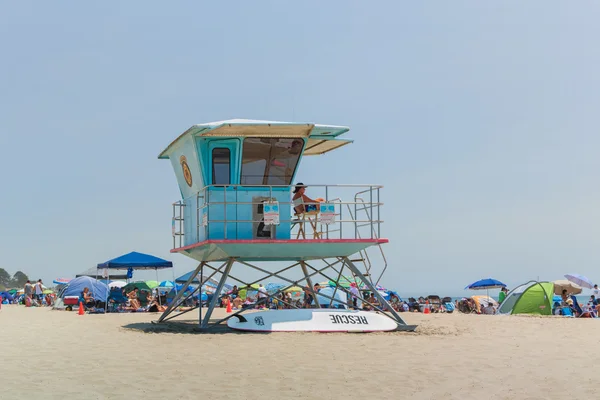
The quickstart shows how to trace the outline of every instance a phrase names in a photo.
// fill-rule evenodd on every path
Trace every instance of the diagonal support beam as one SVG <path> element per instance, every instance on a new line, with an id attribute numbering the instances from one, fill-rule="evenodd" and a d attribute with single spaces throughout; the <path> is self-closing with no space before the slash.
<path id="1" fill-rule="evenodd" d="M 314 286 L 313 285 L 312 280 L 309 275 L 306 267 L 306 263 L 304 261 L 300 261 L 300 264 L 306 280 L 308 284 L 310 293 L 312 294 L 314 302 L 318 309 L 319 307 L 320 309 L 320 304 L 319 304 L 317 296 L 314 290 Z"/>
<path id="2" fill-rule="evenodd" d="M 203 320 L 200 321 L 201 325 L 200 328 L 204 329 L 208 327 L 208 322 L 217 303 L 221 296 L 219 295 L 221 292 L 226 281 L 228 277 L 233 264 L 235 260 L 234 258 L 230 258 L 227 262 L 225 269 L 215 291 L 215 295 L 212 298 Z"/>
<path id="3" fill-rule="evenodd" d="M 163 314 L 158 321 L 159 323 L 168 321 L 171 319 L 183 314 L 196 308 L 197 307 L 193 307 L 192 309 L 184 311 L 178 314 L 168 317 L 169 313 L 170 315 L 178 305 L 184 302 L 189 298 L 194 296 L 196 292 L 200 291 L 200 297 L 201 295 L 201 289 L 205 282 L 212 278 L 216 273 L 220 272 L 227 263 L 225 262 L 217 269 L 209 265 L 208 263 L 200 264 L 190 279 L 192 280 L 185 283 L 182 290 L 178 292 L 176 296 L 170 306 Z M 201 278 L 199 287 L 196 288 L 189 294 L 183 299 L 181 298 L 184 296 L 185 290 L 197 275 L 198 269 L 203 270 L 203 267 L 209 267 L 215 271 L 205 279 Z M 200 305 L 201 303 L 201 296 L 200 298 Z"/>
<path id="4" fill-rule="evenodd" d="M 386 300 L 379 293 L 373 285 L 359 270 L 347 257 L 343 257 L 346 264 L 351 271 L 362 280 L 364 284 L 368 287 L 378 300 L 380 304 L 386 306 L 386 311 L 389 311 L 399 323 L 403 325 L 407 325 L 406 323 Z"/>
<path id="5" fill-rule="evenodd" d="M 158 321 L 159 323 L 163 321 L 174 309 L 183 295 L 185 291 L 202 267 L 207 262 L 201 262 L 194 271 L 184 285 L 181 291 L 178 292 L 172 302 L 168 307 L 166 311 L 162 314 Z"/>

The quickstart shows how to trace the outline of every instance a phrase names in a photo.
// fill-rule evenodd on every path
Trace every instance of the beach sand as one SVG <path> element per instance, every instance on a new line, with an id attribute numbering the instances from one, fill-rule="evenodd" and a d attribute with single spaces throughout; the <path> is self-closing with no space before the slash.
<path id="1" fill-rule="evenodd" d="M 87 399 L 118 399 L 125 398 L 168 399 L 350 399 L 593 399 L 598 389 L 598 373 L 600 320 L 551 317 L 533 317 L 448 314 L 430 315 L 402 313 L 407 322 L 420 325 L 416 333 L 329 334 L 311 333 L 258 334 L 230 332 L 215 334 L 201 334 L 176 327 L 157 327 L 149 322 L 158 318 L 157 314 L 78 315 L 74 312 L 58 311 L 5 305 L 0 312 L 0 343 L 2 362 L 0 369 L 2 398 Z M 197 317 L 196 312 L 180 317 L 190 320 Z M 216 318 L 225 314 L 222 310 L 216 310 Z"/>

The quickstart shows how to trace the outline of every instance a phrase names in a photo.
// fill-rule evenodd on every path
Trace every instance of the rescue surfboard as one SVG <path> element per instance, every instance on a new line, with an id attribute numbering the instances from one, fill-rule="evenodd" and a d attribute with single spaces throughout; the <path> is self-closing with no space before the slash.
<path id="1" fill-rule="evenodd" d="M 332 332 L 367 332 L 392 331 L 398 329 L 398 324 L 390 318 L 379 313 L 363 311 L 330 309 L 292 309 L 288 310 L 268 310 L 255 312 L 234 316 L 228 319 L 227 323 L 228 327 L 238 330 L 262 332 L 291 332 L 295 331 Z"/>

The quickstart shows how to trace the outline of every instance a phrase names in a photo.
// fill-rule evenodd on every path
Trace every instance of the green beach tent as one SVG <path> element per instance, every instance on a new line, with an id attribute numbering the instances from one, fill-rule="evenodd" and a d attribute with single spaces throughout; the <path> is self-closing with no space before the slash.
<path id="1" fill-rule="evenodd" d="M 527 314 L 552 315 L 552 301 L 554 294 L 554 284 L 551 282 L 543 282 L 531 281 L 517 287 L 508 293 L 505 299 L 498 308 L 497 314 Z"/>

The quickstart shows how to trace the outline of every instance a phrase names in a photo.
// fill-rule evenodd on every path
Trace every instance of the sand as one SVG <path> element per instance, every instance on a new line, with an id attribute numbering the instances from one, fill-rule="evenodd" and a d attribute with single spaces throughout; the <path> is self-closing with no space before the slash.
<path id="1" fill-rule="evenodd" d="M 597 338 L 600 331 L 600 320 L 551 317 L 532 317 L 449 314 L 434 315 L 402 314 L 408 322 L 420 325 L 416 333 L 339 334 L 299 333 L 260 334 L 240 333 L 200 334 L 176 327 L 159 328 L 149 322 L 157 318 L 156 314 L 79 315 L 75 312 L 58 311 L 17 306 L 3 306 L 0 312 L 1 398 L 31 397 L 49 399 L 110 399 L 133 398 L 156 399 L 346 399 L 597 399 L 600 352 Z M 217 316 L 224 315 L 223 310 L 217 310 Z M 196 316 L 188 314 L 182 319 Z"/>

